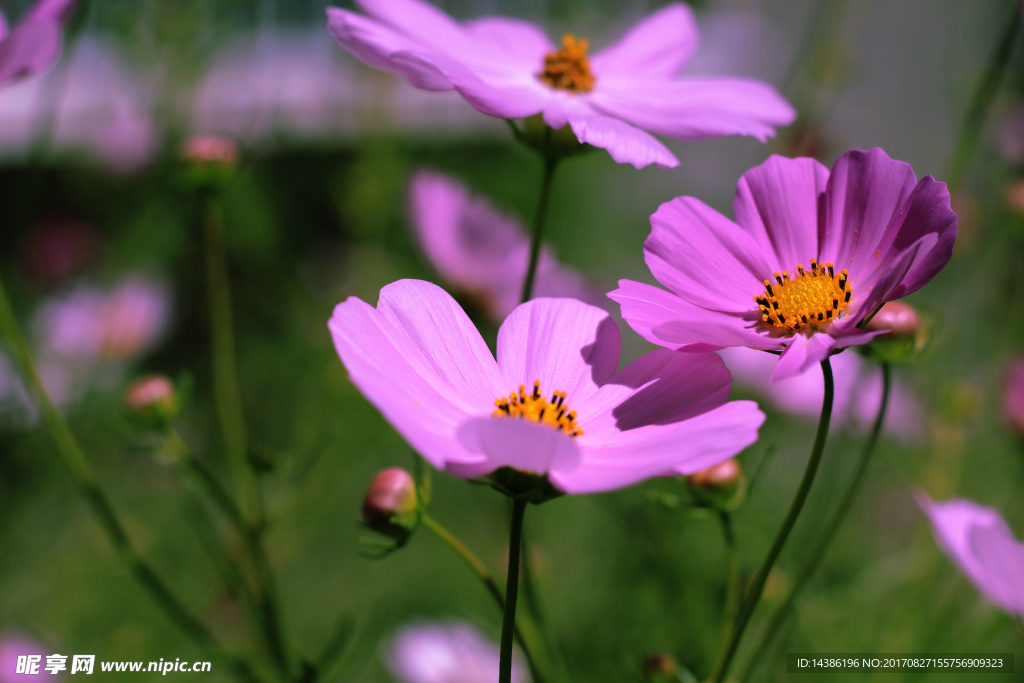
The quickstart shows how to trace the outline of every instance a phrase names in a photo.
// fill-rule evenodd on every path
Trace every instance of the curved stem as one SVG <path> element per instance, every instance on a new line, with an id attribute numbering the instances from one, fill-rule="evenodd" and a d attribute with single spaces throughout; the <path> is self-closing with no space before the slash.
<path id="1" fill-rule="evenodd" d="M 834 393 L 834 386 L 832 372 L 828 358 L 821 362 L 824 385 L 824 394 L 822 408 L 812 450 L 801 482 L 777 536 L 764 561 L 754 578 L 742 606 L 731 634 L 725 656 L 712 676 L 713 683 L 722 683 L 752 615 L 760 599 L 769 574 L 801 512 L 818 469 L 829 431 Z"/>
<path id="2" fill-rule="evenodd" d="M 74 482 L 87 501 L 121 561 L 132 573 L 161 609 L 200 646 L 213 655 L 227 661 L 240 679 L 253 683 L 259 683 L 259 679 L 245 663 L 224 650 L 201 621 L 195 618 L 171 591 L 139 553 L 125 531 L 113 507 L 100 486 L 91 465 L 85 457 L 77 441 L 63 417 L 55 407 L 41 382 L 28 347 L 9 302 L 5 289 L 0 281 L 0 328 L 10 344 L 24 381 L 42 413 L 58 451 Z"/>
<path id="3" fill-rule="evenodd" d="M 794 601 L 819 565 L 829 545 L 853 504 L 863 484 L 866 472 L 882 429 L 891 393 L 891 365 L 887 362 L 881 362 L 883 382 L 882 396 L 878 412 L 851 481 L 838 506 L 829 519 L 811 552 L 798 574 L 792 588 L 783 603 L 773 616 L 763 636 L 760 644 L 749 662 L 741 680 L 750 681 L 757 666 L 764 658 L 771 643 L 782 627 L 792 610 Z"/>
<path id="4" fill-rule="evenodd" d="M 717 670 L 722 666 L 733 625 L 742 595 L 742 581 L 735 535 L 732 525 L 731 515 L 727 512 L 720 512 L 720 518 L 726 549 L 727 590 L 725 603 L 723 611 L 723 625 L 721 639 L 713 670 Z"/>
<path id="5" fill-rule="evenodd" d="M 551 188 L 555 169 L 558 163 L 558 158 L 554 156 L 544 156 L 544 169 L 540 197 L 535 216 L 531 241 L 530 258 L 521 296 L 521 304 L 529 301 L 532 297 L 537 268 L 541 251 L 543 230 L 550 198 Z M 550 127 L 547 133 L 550 134 Z"/>
<path id="6" fill-rule="evenodd" d="M 170 428 L 166 431 L 165 438 L 167 446 L 178 461 L 186 466 L 196 480 L 207 492 L 222 512 L 231 522 L 241 534 L 245 534 L 245 524 L 240 511 L 230 493 L 226 490 L 213 472 L 202 462 L 193 455 L 176 430 Z"/>
<path id="7" fill-rule="evenodd" d="M 477 576 L 494 599 L 500 609 L 504 612 L 505 606 L 504 597 L 499 587 L 484 564 L 470 548 L 433 518 L 425 512 L 421 515 L 422 523 L 455 551 L 466 563 Z M 531 677 L 534 683 L 544 683 L 544 679 L 536 663 L 534 656 L 525 639 L 519 624 L 516 624 L 514 634 L 521 647 L 531 670 Z"/>
<path id="8" fill-rule="evenodd" d="M 506 596 L 500 644 L 499 677 L 499 683 L 511 683 L 513 636 L 515 627 L 520 565 L 521 534 L 526 505 L 526 501 L 519 499 L 513 499 L 513 508 L 510 529 L 509 556 L 505 596 Z"/>

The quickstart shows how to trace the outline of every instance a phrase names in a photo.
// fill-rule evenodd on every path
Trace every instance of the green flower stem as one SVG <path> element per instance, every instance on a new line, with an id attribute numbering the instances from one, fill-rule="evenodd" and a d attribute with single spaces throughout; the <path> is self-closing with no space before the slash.
<path id="1" fill-rule="evenodd" d="M 161 609 L 195 642 L 214 657 L 227 661 L 239 679 L 252 683 L 260 681 L 246 663 L 224 650 L 204 625 L 190 613 L 141 556 L 131 541 L 111 504 L 100 486 L 95 473 L 66 422 L 53 404 L 40 380 L 33 359 L 9 302 L 4 286 L 0 281 L 0 329 L 8 341 L 24 380 L 41 412 L 59 453 L 75 484 L 88 503 L 122 563 L 128 568 Z"/>
<path id="2" fill-rule="evenodd" d="M 544 155 L 544 169 L 540 196 L 534 221 L 533 230 L 531 239 L 530 258 L 521 296 L 521 303 L 525 303 L 532 298 L 537 268 L 541 251 L 543 231 L 549 203 L 554 172 L 558 164 L 559 158 L 553 155 Z M 550 127 L 546 132 L 550 136 Z"/>
<path id="3" fill-rule="evenodd" d="M 716 656 L 713 670 L 717 670 L 721 666 L 727 651 L 726 649 L 742 596 L 742 580 L 737 546 L 730 513 L 722 511 L 719 515 L 726 547 L 726 569 L 727 579 L 726 598 L 723 611 L 723 627 L 719 650 Z"/>
<path id="4" fill-rule="evenodd" d="M 167 445 L 177 459 L 189 470 L 235 527 L 242 541 L 255 585 L 252 595 L 260 616 L 260 624 L 268 647 L 275 663 L 286 677 L 290 672 L 287 652 L 280 626 L 280 615 L 273 576 L 263 545 L 261 531 L 248 526 L 234 500 L 212 472 L 194 456 L 175 430 L 169 429 L 166 435 Z"/>
<path id="5" fill-rule="evenodd" d="M 882 362 L 883 388 L 880 406 L 856 469 L 848 487 L 839 504 L 829 519 L 806 561 L 801 568 L 792 588 L 783 603 L 773 616 L 763 635 L 762 641 L 749 662 L 742 680 L 750 681 L 757 666 L 764 658 L 773 639 L 779 632 L 792 610 L 795 600 L 819 565 L 829 545 L 849 511 L 863 484 L 866 472 L 882 429 L 891 394 L 891 365 L 887 362 Z"/>
<path id="6" fill-rule="evenodd" d="M 218 199 L 210 193 L 203 196 L 205 216 L 203 222 L 206 247 L 206 264 L 212 344 L 212 362 L 214 378 L 214 393 L 226 452 L 236 494 L 240 500 L 243 519 L 254 528 L 262 527 L 262 508 L 253 471 L 247 459 L 247 440 L 239 390 L 234 349 L 230 287 L 228 277 L 222 213 Z"/>
<path id="7" fill-rule="evenodd" d="M 834 386 L 831 366 L 827 358 L 821 362 L 824 385 L 824 399 L 818 425 L 810 457 L 800 484 L 778 534 L 762 565 L 753 579 L 731 633 L 729 643 L 724 656 L 710 678 L 716 683 L 723 683 L 731 661 L 734 656 L 751 617 L 760 599 L 769 574 L 798 518 L 806 500 L 820 464 L 829 431 L 834 393 Z"/>
<path id="8" fill-rule="evenodd" d="M 498 585 L 482 561 L 459 539 L 428 514 L 424 512 L 421 516 L 422 523 L 455 551 L 466 563 L 482 582 L 497 604 L 500 610 L 505 611 L 505 602 L 504 597 Z M 514 629 L 516 638 L 522 648 L 531 671 L 531 677 L 534 683 L 544 683 L 544 679 L 537 664 L 532 650 L 528 645 L 520 624 L 515 624 Z"/>
<path id="9" fill-rule="evenodd" d="M 951 192 L 958 188 L 965 175 L 975 151 L 982 129 L 998 90 L 999 83 L 1012 54 L 1014 45 L 1021 23 L 1019 0 L 1010 0 L 1007 5 L 1004 31 L 979 82 L 963 122 L 960 134 L 945 176 L 946 181 Z"/>
<path id="10" fill-rule="evenodd" d="M 527 501 L 514 497 L 510 530 L 509 554 L 503 623 L 500 641 L 499 683 L 511 683 L 512 677 L 512 659 L 513 637 L 516 620 L 516 609 L 519 585 L 521 538 L 522 527 Z"/>

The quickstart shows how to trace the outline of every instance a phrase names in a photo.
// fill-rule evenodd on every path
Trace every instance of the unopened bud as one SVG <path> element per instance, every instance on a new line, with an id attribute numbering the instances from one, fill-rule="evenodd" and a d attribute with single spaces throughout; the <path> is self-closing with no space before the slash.
<path id="1" fill-rule="evenodd" d="M 919 325 L 919 319 L 916 310 L 911 306 L 900 301 L 891 301 L 884 304 L 871 320 L 864 326 L 867 331 L 889 331 L 888 338 L 912 338 L 916 335 Z"/>
<path id="2" fill-rule="evenodd" d="M 230 181 L 238 162 L 238 149 L 233 141 L 224 137 L 209 135 L 192 137 L 181 148 L 180 156 L 186 164 L 186 180 L 195 187 L 215 189 L 222 188 Z"/>
<path id="3" fill-rule="evenodd" d="M 378 473 L 371 482 L 364 500 L 362 510 L 363 521 L 368 528 L 389 535 L 407 535 L 415 528 L 417 521 L 418 498 L 415 482 L 410 474 L 401 468 L 389 468 Z"/>
<path id="4" fill-rule="evenodd" d="M 913 358 L 926 348 L 932 331 L 928 318 L 922 319 L 913 307 L 900 301 L 891 301 L 884 304 L 864 327 L 868 331 L 883 331 L 888 332 L 874 338 L 869 344 L 859 348 L 862 354 L 875 360 L 898 363 L 907 361 Z"/>
<path id="5" fill-rule="evenodd" d="M 643 673 L 646 680 L 653 681 L 660 681 L 674 678 L 677 674 L 678 666 L 676 660 L 670 655 L 663 653 L 653 653 L 646 656 L 643 663 Z"/>
<path id="6" fill-rule="evenodd" d="M 159 428 L 169 425 L 177 416 L 180 410 L 180 402 L 178 394 L 171 380 L 164 375 L 152 374 L 141 378 L 128 387 L 125 393 L 125 403 L 128 409 L 150 427 Z"/>
<path id="7" fill-rule="evenodd" d="M 730 511 L 736 509 L 744 500 L 746 493 L 746 480 L 741 466 L 736 459 L 730 459 L 695 473 L 687 478 L 688 489 L 699 504 L 721 511 Z"/>
<path id="8" fill-rule="evenodd" d="M 1003 394 L 1002 409 L 1004 419 L 1020 438 L 1024 440 L 1024 357 L 1017 357 L 1011 364 L 1008 370 Z"/>

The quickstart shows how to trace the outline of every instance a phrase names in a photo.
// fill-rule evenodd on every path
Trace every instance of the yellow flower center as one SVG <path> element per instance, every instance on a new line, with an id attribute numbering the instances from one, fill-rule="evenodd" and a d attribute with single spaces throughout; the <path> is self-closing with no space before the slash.
<path id="1" fill-rule="evenodd" d="M 830 261 L 822 268 L 815 259 L 811 259 L 811 271 L 805 271 L 802 265 L 798 265 L 796 273 L 792 274 L 786 271 L 774 273 L 774 284 L 769 280 L 764 281 L 765 291 L 753 299 L 758 303 L 763 321 L 772 327 L 789 333 L 809 328 L 815 329 L 840 317 L 840 312 L 847 308 L 852 298 L 852 291 L 848 282 L 848 271 L 844 269 L 837 276 L 834 272 L 834 264 Z"/>
<path id="2" fill-rule="evenodd" d="M 553 428 L 572 437 L 583 435 L 583 431 L 576 422 L 576 411 L 569 410 L 565 404 L 566 396 L 565 391 L 554 391 L 550 399 L 545 399 L 541 394 L 539 380 L 534 382 L 532 393 L 527 394 L 525 385 L 520 385 L 517 392 L 513 392 L 506 398 L 502 397 L 495 400 L 496 409 L 491 416 L 495 418 L 514 418 L 534 421 Z"/>
<path id="3" fill-rule="evenodd" d="M 572 34 L 564 34 L 563 39 L 563 48 L 547 54 L 544 58 L 544 70 L 537 76 L 553 88 L 567 90 L 573 92 L 588 92 L 592 90 L 595 80 L 586 57 L 589 42 L 585 39 L 577 40 Z"/>

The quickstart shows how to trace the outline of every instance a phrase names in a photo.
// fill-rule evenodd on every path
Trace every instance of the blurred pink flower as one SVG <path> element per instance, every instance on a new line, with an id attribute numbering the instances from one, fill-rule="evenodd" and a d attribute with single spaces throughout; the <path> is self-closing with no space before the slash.
<path id="1" fill-rule="evenodd" d="M 44 670 L 47 655 L 52 653 L 48 652 L 38 643 L 23 636 L 12 634 L 2 634 L 0 638 L 0 683 L 26 683 L 33 680 L 37 680 L 43 676 L 48 680 L 60 680 L 64 677 L 51 675 Z M 36 675 L 16 673 L 18 656 L 41 655 L 39 667 Z"/>
<path id="2" fill-rule="evenodd" d="M 1024 543 L 1018 542 L 998 511 L 964 499 L 951 500 L 944 503 L 937 503 L 921 492 L 916 497 L 919 505 L 929 518 L 937 544 L 985 597 L 991 603 L 1019 618 L 1024 618 Z"/>
<path id="3" fill-rule="evenodd" d="M 4 16 L 0 11 L 0 88 L 20 79 L 30 77 L 48 69 L 60 56 L 63 25 L 71 15 L 77 0 L 40 0 L 26 15 L 17 27 L 9 32 Z"/>
<path id="4" fill-rule="evenodd" d="M 763 351 L 740 347 L 730 347 L 718 351 L 737 382 L 747 386 L 767 399 L 781 411 L 802 417 L 817 419 L 821 410 L 824 388 L 822 377 L 813 373 L 806 373 L 775 383 L 770 381 L 777 362 L 776 357 Z M 871 429 L 881 402 L 882 381 L 881 370 L 877 365 L 863 360 L 855 353 L 845 352 L 831 357 L 835 388 L 832 421 L 833 426 L 849 424 L 862 431 Z M 916 442 L 924 439 L 924 420 L 919 402 L 894 377 L 887 414 L 882 428 L 905 442 Z"/>
<path id="5" fill-rule="evenodd" d="M 404 627 L 395 635 L 386 662 L 391 674 L 404 683 L 496 683 L 498 678 L 499 648 L 487 640 L 471 625 L 464 623 L 424 623 Z M 525 683 L 529 680 L 518 658 L 513 658 L 512 683 Z"/>
<path id="6" fill-rule="evenodd" d="M 1018 436 L 1024 439 L 1024 357 L 1018 357 L 1011 362 L 1006 375 L 1002 400 L 1002 412 L 1004 420 L 1015 432 Z"/>
<path id="7" fill-rule="evenodd" d="M 100 236 L 95 227 L 84 221 L 54 216 L 50 216 L 41 220 L 28 233 L 19 251 L 19 259 L 22 270 L 28 278 L 37 284 L 49 287 L 58 284 L 78 272 L 96 256 L 99 246 Z"/>
<path id="8" fill-rule="evenodd" d="M 720 358 L 711 353 L 678 353 L 658 349 L 619 371 L 620 333 L 607 312 L 573 299 L 535 299 L 516 308 L 499 328 L 496 360 L 463 310 L 443 289 L 426 282 L 404 279 L 382 288 L 376 309 L 353 296 L 336 307 L 328 328 L 352 381 L 431 465 L 463 478 L 478 478 L 505 467 L 546 477 L 560 492 L 580 494 L 626 487 L 651 477 L 687 475 L 725 460 L 755 442 L 764 416 L 752 401 L 728 401 L 732 380 Z"/>
<path id="9" fill-rule="evenodd" d="M 456 290 L 467 295 L 482 307 L 493 320 L 500 322 L 518 305 L 529 259 L 530 242 L 517 221 L 499 213 L 483 198 L 472 196 L 464 186 L 452 178 L 429 171 L 420 171 L 414 175 L 410 185 L 410 215 L 417 237 L 429 260 L 443 278 Z M 560 265 L 548 249 L 544 247 L 538 266 L 534 292 L 536 297 L 559 297 L 574 298 L 599 306 L 607 301 L 604 294 L 587 285 L 583 277 L 573 269 Z"/>
<path id="10" fill-rule="evenodd" d="M 930 281 L 950 259 L 957 233 L 957 217 L 951 209 L 947 186 L 928 175 L 919 182 L 909 164 L 890 158 L 882 149 L 852 150 L 838 157 L 831 171 L 813 159 L 774 156 L 743 174 L 737 185 L 733 222 L 693 197 L 680 197 L 662 205 L 651 218 L 652 231 L 644 245 L 645 259 L 654 276 L 668 290 L 624 279 L 609 296 L 621 305 L 623 318 L 646 340 L 671 349 L 708 350 L 740 346 L 781 352 L 772 379 L 778 381 L 803 373 L 841 348 L 865 344 L 878 334 L 857 326 L 885 302 L 905 297 Z"/>
<path id="11" fill-rule="evenodd" d="M 791 123 L 796 113 L 771 85 L 754 79 L 677 77 L 697 48 L 698 31 L 689 7 L 675 2 L 642 20 L 614 44 L 588 58 L 588 41 L 565 35 L 560 49 L 551 43 L 538 26 L 519 20 L 491 16 L 461 25 L 435 7 L 419 0 L 356 0 L 367 16 L 337 8 L 327 8 L 328 30 L 339 45 L 370 66 L 404 76 L 415 87 L 435 91 L 457 90 L 475 109 L 497 118 L 520 119 L 542 113 L 546 123 L 557 130 L 569 124 L 579 141 L 606 149 L 617 163 L 631 163 L 638 168 L 654 163 L 667 167 L 679 166 L 676 157 L 647 131 L 679 139 L 697 139 L 739 134 L 755 136 L 762 141 L 774 133 L 774 127 Z"/>

